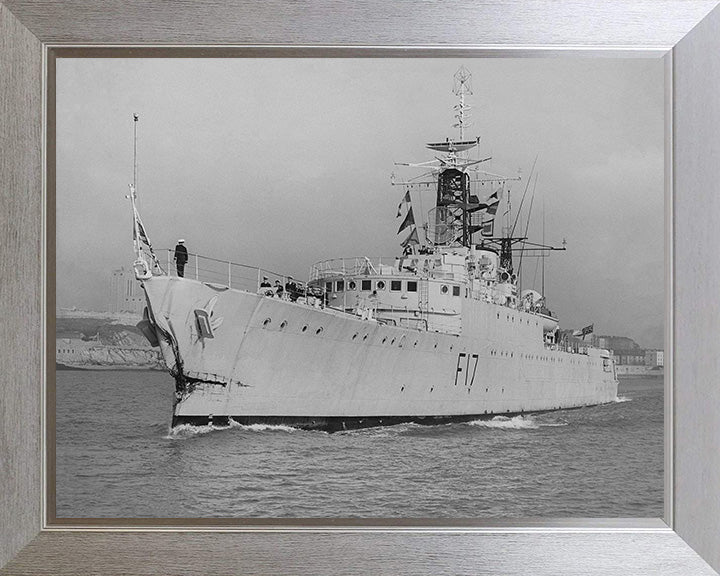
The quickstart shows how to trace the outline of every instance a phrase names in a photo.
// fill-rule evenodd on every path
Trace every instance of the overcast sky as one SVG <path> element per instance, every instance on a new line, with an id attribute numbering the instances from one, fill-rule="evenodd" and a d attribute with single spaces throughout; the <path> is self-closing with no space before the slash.
<path id="1" fill-rule="evenodd" d="M 139 207 L 148 233 L 156 248 L 172 247 L 180 236 L 187 240 L 188 251 L 266 268 L 306 280 L 312 262 L 335 257 L 396 255 L 400 251 L 396 211 L 404 191 L 389 184 L 392 172 L 402 179 L 418 172 L 392 165 L 396 161 L 430 161 L 434 155 L 423 144 L 458 136 L 453 124 L 453 75 L 461 63 L 472 73 L 472 125 L 465 136 L 481 136 L 480 154 L 494 156 L 489 168 L 499 173 L 528 177 L 536 154 L 538 182 L 530 235 L 540 242 L 543 201 L 547 242 L 557 245 L 567 238 L 567 252 L 556 252 L 546 261 L 546 294 L 563 327 L 580 327 L 594 322 L 596 334 L 628 335 L 645 347 L 662 347 L 664 315 L 663 256 L 663 66 L 661 60 L 557 59 L 58 59 L 57 72 L 57 306 L 106 310 L 110 271 L 133 262 L 130 208 L 125 195 L 133 177 L 133 113 L 139 113 Z M 535 262 L 526 260 L 523 289 L 533 282 Z M 514 184 L 511 193 L 517 207 L 525 182 Z M 422 198 L 423 212 L 434 202 L 434 189 Z"/>

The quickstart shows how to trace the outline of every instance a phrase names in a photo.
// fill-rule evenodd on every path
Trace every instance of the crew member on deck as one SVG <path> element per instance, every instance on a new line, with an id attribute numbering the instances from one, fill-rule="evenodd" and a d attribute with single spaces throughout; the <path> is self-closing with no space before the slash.
<path id="1" fill-rule="evenodd" d="M 273 293 L 272 286 L 267 276 L 263 276 L 263 280 L 260 284 L 260 288 L 259 293 L 270 297 Z"/>
<path id="2" fill-rule="evenodd" d="M 281 298 L 283 295 L 283 287 L 279 280 L 277 280 L 276 279 L 274 289 L 275 287 L 275 293 L 277 297 Z"/>
<path id="3" fill-rule="evenodd" d="M 185 265 L 188 260 L 188 253 L 186 248 L 184 245 L 185 239 L 179 239 L 175 249 L 174 259 L 176 264 L 177 273 L 178 277 L 184 277 L 184 271 Z"/>
<path id="4" fill-rule="evenodd" d="M 288 276 L 288 280 L 285 285 L 285 291 L 292 302 L 296 301 L 298 297 L 297 288 L 296 284 L 292 276 Z"/>

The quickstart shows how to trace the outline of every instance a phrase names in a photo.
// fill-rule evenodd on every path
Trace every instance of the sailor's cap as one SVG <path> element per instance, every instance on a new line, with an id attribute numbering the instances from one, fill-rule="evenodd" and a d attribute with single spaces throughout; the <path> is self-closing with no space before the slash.
<path id="1" fill-rule="evenodd" d="M 178 238 L 178 243 L 184 243 L 185 241 L 185 239 L 181 239 L 183 238 L 179 239 Z"/>
<path id="2" fill-rule="evenodd" d="M 263 280 L 268 280 L 268 277 L 267 276 L 263 276 Z"/>

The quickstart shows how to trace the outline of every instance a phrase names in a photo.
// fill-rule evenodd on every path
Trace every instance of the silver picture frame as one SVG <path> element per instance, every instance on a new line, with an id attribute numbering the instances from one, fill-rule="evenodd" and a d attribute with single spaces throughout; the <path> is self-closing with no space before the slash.
<path id="1" fill-rule="evenodd" d="M 486 4 L 464 0 L 450 8 L 439 1 L 401 4 L 336 2 L 310 2 L 301 9 L 277 1 L 254 6 L 247 3 L 79 2 L 41 3 L 6 0 L 0 3 L 0 133 L 3 161 L 0 165 L 0 247 L 2 369 L 0 447 L 0 574 L 154 573 L 367 573 L 582 574 L 714 574 L 720 566 L 720 403 L 717 328 L 720 311 L 712 297 L 720 279 L 720 267 L 713 266 L 720 232 L 713 222 L 720 168 L 713 142 L 720 127 L 720 14 L 716 1 L 619 2 L 610 4 L 500 1 Z M 44 286 L 55 270 L 44 249 L 55 207 L 53 195 L 44 196 L 53 175 L 44 169 L 53 153 L 54 133 L 46 121 L 52 86 L 45 81 L 56 50 L 99 50 L 107 46 L 148 46 L 211 52 L 219 44 L 259 55 L 451 56 L 664 57 L 666 72 L 666 351 L 666 499 L 664 520 L 530 520 L 519 522 L 324 522 L 241 525 L 200 522 L 194 526 L 148 521 L 97 525 L 57 525 L 48 514 L 46 457 L 52 454 L 53 415 L 44 397 L 45 361 L 54 347 L 46 336 L 50 296 Z"/>

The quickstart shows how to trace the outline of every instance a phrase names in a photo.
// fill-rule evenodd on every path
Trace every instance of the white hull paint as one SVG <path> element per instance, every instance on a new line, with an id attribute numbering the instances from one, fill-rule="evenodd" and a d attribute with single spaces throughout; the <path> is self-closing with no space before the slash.
<path id="1" fill-rule="evenodd" d="M 542 411 L 606 403 L 616 399 L 617 385 L 612 360 L 603 357 L 601 350 L 589 349 L 585 355 L 544 347 L 542 318 L 535 314 L 472 298 L 462 298 L 462 331 L 461 336 L 385 325 L 339 311 L 318 308 L 192 280 L 166 276 L 157 276 L 142 280 L 150 313 L 165 361 L 178 383 L 173 422 L 200 422 L 209 418 L 245 417 L 252 421 L 287 419 L 352 419 L 394 417 L 398 419 L 451 418 Z M 210 310 L 214 337 L 203 337 L 195 315 L 195 309 Z"/>

